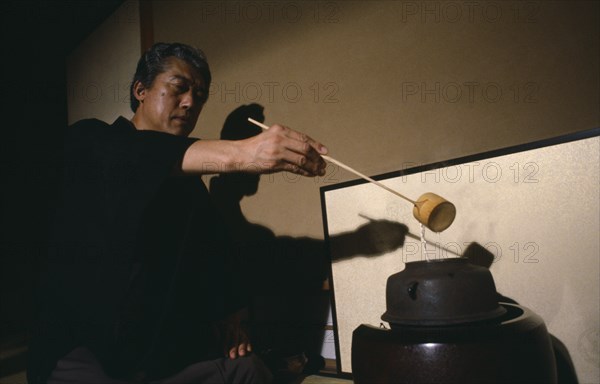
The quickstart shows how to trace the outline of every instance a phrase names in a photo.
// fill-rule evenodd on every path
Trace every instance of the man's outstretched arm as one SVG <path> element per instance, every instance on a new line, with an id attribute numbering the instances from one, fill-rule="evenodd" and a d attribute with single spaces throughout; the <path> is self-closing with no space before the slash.
<path id="1" fill-rule="evenodd" d="M 239 172 L 254 173 L 270 173 L 282 171 L 286 171 L 306 176 L 316 176 L 325 174 L 325 162 L 321 156 L 327 154 L 327 148 L 323 145 L 306 135 L 280 125 L 274 125 L 268 130 L 256 136 L 243 140 L 234 141 L 220 140 L 199 140 L 192 144 L 185 153 L 181 166 L 183 173 L 206 174 Z"/>

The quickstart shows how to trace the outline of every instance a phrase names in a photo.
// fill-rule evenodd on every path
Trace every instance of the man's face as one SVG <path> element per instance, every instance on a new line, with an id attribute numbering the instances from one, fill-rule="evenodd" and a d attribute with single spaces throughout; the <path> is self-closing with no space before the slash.
<path id="1" fill-rule="evenodd" d="M 167 63 L 166 70 L 158 75 L 150 87 L 146 88 L 139 82 L 134 85 L 134 96 L 141 102 L 132 120 L 137 129 L 162 131 L 180 136 L 188 136 L 194 128 L 206 99 L 207 92 L 204 81 L 199 72 L 185 61 L 171 57 Z"/>

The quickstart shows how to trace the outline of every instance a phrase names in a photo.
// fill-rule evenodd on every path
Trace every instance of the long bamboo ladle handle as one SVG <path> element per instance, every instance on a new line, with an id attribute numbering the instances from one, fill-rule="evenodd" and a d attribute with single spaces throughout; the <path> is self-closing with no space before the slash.
<path id="1" fill-rule="evenodd" d="M 396 191 L 373 179 L 359 172 L 347 165 L 329 156 L 325 155 L 321 155 L 322 158 L 341 167 L 342 168 L 378 186 L 411 203 L 416 206 L 417 202 L 403 195 Z M 248 118 L 248 121 L 266 130 L 270 127 L 266 125 L 251 118 Z"/>

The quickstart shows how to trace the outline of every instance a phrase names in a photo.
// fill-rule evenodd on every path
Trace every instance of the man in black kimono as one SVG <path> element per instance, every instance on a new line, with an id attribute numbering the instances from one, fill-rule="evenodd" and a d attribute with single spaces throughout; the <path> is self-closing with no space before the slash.
<path id="1" fill-rule="evenodd" d="M 131 104 L 134 115 L 130 122 L 121 116 L 111 125 L 93 119 L 80 121 L 67 129 L 65 145 L 65 170 L 47 254 L 40 266 L 39 325 L 30 347 L 28 378 L 30 383 L 119 383 L 140 382 L 163 383 L 268 382 L 269 374 L 251 351 L 251 346 L 239 324 L 239 311 L 244 305 L 238 278 L 228 264 L 226 233 L 199 175 L 210 173 L 247 172 L 258 173 L 288 171 L 307 176 L 324 175 L 325 164 L 321 156 L 328 150 L 318 142 L 289 128 L 277 125 L 257 136 L 242 141 L 204 140 L 188 138 L 207 99 L 211 78 L 210 71 L 202 52 L 186 45 L 158 43 L 141 57 L 131 87 Z"/>

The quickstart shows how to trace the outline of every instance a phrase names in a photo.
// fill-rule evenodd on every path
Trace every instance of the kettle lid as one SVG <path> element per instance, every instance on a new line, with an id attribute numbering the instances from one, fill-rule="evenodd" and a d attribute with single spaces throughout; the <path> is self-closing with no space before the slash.
<path id="1" fill-rule="evenodd" d="M 426 326 L 452 325 L 493 319 L 506 314 L 506 309 L 498 303 L 495 284 L 491 274 L 487 268 L 470 263 L 467 258 L 461 257 L 426 261 L 408 262 L 404 270 L 389 277 L 387 281 L 386 292 L 386 301 L 387 311 L 380 317 L 392 326 L 399 325 Z"/>

